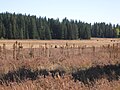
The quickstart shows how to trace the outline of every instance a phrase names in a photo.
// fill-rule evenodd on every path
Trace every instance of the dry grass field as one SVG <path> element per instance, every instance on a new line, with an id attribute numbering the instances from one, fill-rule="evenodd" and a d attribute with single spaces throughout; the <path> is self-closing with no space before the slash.
<path id="1" fill-rule="evenodd" d="M 33 47 L 39 48 L 39 44 L 42 45 L 44 45 L 46 43 L 52 45 L 65 45 L 66 43 L 79 45 L 83 46 L 81 45 L 94 46 L 99 46 L 103 45 L 116 43 L 120 43 L 120 39 L 110 38 L 112 39 L 108 38 L 93 38 L 90 40 L 0 40 L 0 45 L 3 45 L 4 42 L 6 44 L 8 49 L 11 49 L 14 42 L 15 43 L 17 41 L 22 43 L 24 47 L 25 48 L 29 48 L 29 44 L 33 44 L 35 46 Z"/>
<path id="2" fill-rule="evenodd" d="M 98 38 L 93 38 L 90 40 L 0 40 L 0 90 L 107 90 L 105 89 L 112 90 L 120 90 L 120 39 L 116 39 L 110 38 L 112 39 Z"/>

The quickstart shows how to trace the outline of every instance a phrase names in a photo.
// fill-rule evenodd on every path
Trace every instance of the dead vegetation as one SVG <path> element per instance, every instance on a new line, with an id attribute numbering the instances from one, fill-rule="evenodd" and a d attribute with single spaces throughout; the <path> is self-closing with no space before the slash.
<path id="1" fill-rule="evenodd" d="M 101 44 L 95 45 L 90 43 L 90 44 L 86 41 L 85 40 L 84 44 L 79 44 L 83 41 L 80 41 L 80 43 L 72 42 L 72 43 L 68 41 L 68 42 L 59 43 L 57 42 L 56 44 L 52 42 L 53 43 L 40 42 L 42 43 L 28 43 L 28 45 L 23 42 L 15 41 L 12 46 L 11 50 L 8 44 L 9 43 L 1 43 L 0 50 L 0 89 L 3 90 L 12 90 L 16 89 L 18 90 L 22 88 L 24 88 L 21 90 L 42 90 L 47 89 L 52 90 L 56 89 L 71 90 L 97 90 L 95 89 L 102 90 L 106 90 L 102 88 L 99 87 L 104 87 L 110 90 L 110 89 L 113 90 L 115 88 L 119 88 L 120 86 L 116 83 L 120 83 L 119 77 L 120 75 L 120 44 L 119 40 L 113 40 L 109 39 L 109 41 L 106 41 L 105 44 Z M 103 39 L 100 39 L 95 42 L 101 43 Z M 113 82 L 116 87 L 112 86 Z M 92 42 L 96 40 L 90 41 Z M 27 48 L 25 47 L 28 46 Z"/>

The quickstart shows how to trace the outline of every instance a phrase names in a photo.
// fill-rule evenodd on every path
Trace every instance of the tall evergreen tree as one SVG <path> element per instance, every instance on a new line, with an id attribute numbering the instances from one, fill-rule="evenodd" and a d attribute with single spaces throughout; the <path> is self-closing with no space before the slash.
<path id="1" fill-rule="evenodd" d="M 67 39 L 71 40 L 76 39 L 90 39 L 91 37 L 108 38 L 120 37 L 120 27 L 119 25 L 105 24 L 104 22 L 100 23 L 95 23 L 92 25 L 88 23 L 80 22 L 82 21 L 77 22 L 76 20 L 69 20 L 66 18 L 63 19 L 61 23 L 59 20 L 59 19 L 48 18 L 48 19 L 45 17 L 40 17 L 38 18 L 35 16 L 26 15 L 18 14 L 13 13 L 13 14 L 7 12 L 5 13 L 0 13 L 0 38 L 11 39 L 46 39 Z"/>

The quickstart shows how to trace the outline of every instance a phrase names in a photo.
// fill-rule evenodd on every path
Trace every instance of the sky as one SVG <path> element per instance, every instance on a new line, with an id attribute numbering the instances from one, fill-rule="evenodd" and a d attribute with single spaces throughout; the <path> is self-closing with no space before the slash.
<path id="1" fill-rule="evenodd" d="M 0 13 L 8 11 L 6 12 L 14 13 L 15 11 L 16 15 L 18 13 L 26 14 L 35 15 L 39 17 L 40 16 L 44 17 L 57 19 L 58 17 L 61 20 L 66 17 L 70 20 L 70 19 L 79 20 L 90 23 L 99 22 L 103 22 L 115 24 L 120 24 L 120 0 L 0 0 Z"/>

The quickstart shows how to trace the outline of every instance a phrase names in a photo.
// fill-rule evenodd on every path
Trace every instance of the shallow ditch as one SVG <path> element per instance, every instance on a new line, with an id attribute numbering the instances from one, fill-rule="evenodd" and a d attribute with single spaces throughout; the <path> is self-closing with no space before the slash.
<path id="1" fill-rule="evenodd" d="M 96 67 L 90 67 L 89 69 L 83 70 L 77 70 L 76 72 L 68 73 L 71 74 L 72 78 L 72 81 L 73 79 L 76 83 L 77 80 L 85 84 L 90 84 L 94 85 L 95 81 L 103 78 L 106 78 L 108 81 L 119 80 L 120 74 L 120 64 L 115 64 L 117 65 L 107 65 L 101 66 L 97 65 Z M 45 69 L 41 70 L 36 70 L 34 71 L 30 69 L 24 67 L 24 66 L 20 68 L 16 71 L 11 72 L 10 70 L 7 74 L 4 74 L 0 75 L 0 83 L 1 85 L 4 84 L 8 85 L 8 83 L 13 82 L 21 83 L 23 81 L 28 79 L 31 80 L 35 80 L 39 77 L 41 76 L 45 78 L 48 76 L 52 76 L 53 78 L 58 77 L 58 75 L 63 78 L 64 78 L 64 74 L 65 76 L 67 72 L 66 71 L 57 69 L 49 71 Z"/>

